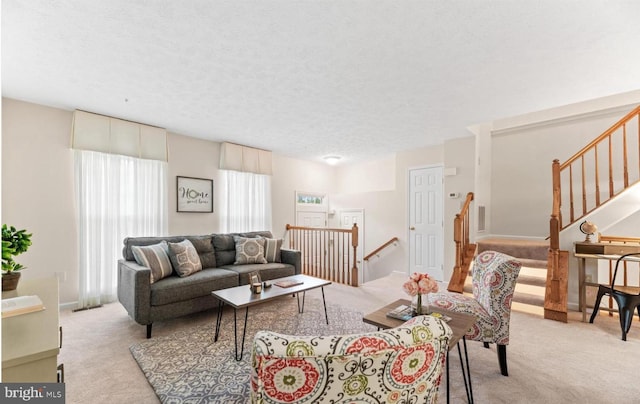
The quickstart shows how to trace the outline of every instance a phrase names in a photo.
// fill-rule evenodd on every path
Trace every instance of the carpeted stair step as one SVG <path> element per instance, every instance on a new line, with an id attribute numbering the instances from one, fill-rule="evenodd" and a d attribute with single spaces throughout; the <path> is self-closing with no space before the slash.
<path id="1" fill-rule="evenodd" d="M 518 257 L 518 259 L 522 264 L 523 267 L 536 268 L 547 270 L 547 264 L 548 263 L 547 259 L 543 260 L 539 260 L 529 259 Z"/>
<path id="2" fill-rule="evenodd" d="M 477 241 L 477 248 L 478 253 L 489 250 L 498 251 L 519 259 L 524 260 L 547 261 L 549 245 L 549 242 L 545 240 L 517 239 L 498 238 L 488 238 Z M 546 268 L 546 263 L 544 267 Z"/>
<path id="3" fill-rule="evenodd" d="M 546 285 L 547 264 L 546 255 L 548 251 L 548 243 L 544 242 L 524 240 L 492 239 L 488 242 L 478 242 L 479 252 L 481 243 L 484 251 L 488 250 L 499 251 L 512 256 L 522 263 L 516 286 L 512 300 L 512 310 L 531 313 L 532 314 L 543 315 L 544 309 L 544 300 Z M 470 275 L 465 282 L 464 293 L 468 294 L 472 294 L 472 279 Z M 521 254 L 533 258 L 527 258 L 517 257 Z M 527 244 L 531 247 L 531 251 L 527 251 Z M 545 259 L 538 259 L 543 256 L 543 251 Z"/>

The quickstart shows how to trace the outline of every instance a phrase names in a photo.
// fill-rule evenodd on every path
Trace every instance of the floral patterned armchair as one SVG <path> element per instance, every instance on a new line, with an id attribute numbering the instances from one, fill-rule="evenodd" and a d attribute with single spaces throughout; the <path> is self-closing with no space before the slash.
<path id="1" fill-rule="evenodd" d="M 252 352 L 251 403 L 371 402 L 384 402 L 388 403 L 405 402 L 435 403 L 448 347 L 452 332 L 446 323 L 432 316 L 417 316 L 396 328 L 362 334 L 323 336 L 290 336 L 267 331 L 259 331 L 254 338 Z"/>
<path id="2" fill-rule="evenodd" d="M 474 263 L 472 275 L 473 297 L 461 294 L 444 292 L 429 294 L 428 299 L 429 305 L 439 307 L 451 311 L 467 313 L 476 316 L 477 320 L 472 329 L 466 334 L 466 338 L 470 340 L 482 341 L 487 348 L 490 343 L 496 343 L 498 356 L 501 372 L 504 376 L 508 376 L 506 353 L 506 347 L 509 343 L 509 328 L 512 298 L 521 266 L 520 262 L 508 255 L 493 251 L 485 251 L 477 256 Z"/>

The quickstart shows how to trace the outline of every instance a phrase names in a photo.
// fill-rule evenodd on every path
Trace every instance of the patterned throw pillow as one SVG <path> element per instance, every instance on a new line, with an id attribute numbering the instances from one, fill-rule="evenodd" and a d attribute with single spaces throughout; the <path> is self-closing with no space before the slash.
<path id="1" fill-rule="evenodd" d="M 236 252 L 235 260 L 234 264 L 259 264 L 268 263 L 264 256 L 264 250 L 265 240 L 261 238 L 247 238 L 236 236 L 234 236 Z"/>
<path id="2" fill-rule="evenodd" d="M 283 239 L 276 239 L 264 238 L 265 242 L 264 250 L 265 248 L 264 256 L 268 263 L 281 263 L 281 248 L 283 243 Z"/>
<path id="3" fill-rule="evenodd" d="M 174 268 L 180 277 L 185 277 L 202 270 L 202 264 L 196 249 L 190 240 L 186 239 L 181 242 L 177 243 L 168 242 L 169 256 Z"/>
<path id="4" fill-rule="evenodd" d="M 168 254 L 168 247 L 166 241 L 157 244 L 146 246 L 132 246 L 132 252 L 136 261 L 139 265 L 147 267 L 151 269 L 150 284 L 171 275 L 173 270 Z"/>

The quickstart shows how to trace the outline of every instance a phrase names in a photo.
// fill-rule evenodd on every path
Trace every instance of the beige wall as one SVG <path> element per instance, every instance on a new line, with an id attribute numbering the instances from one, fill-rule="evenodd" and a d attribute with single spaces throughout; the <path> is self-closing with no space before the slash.
<path id="1" fill-rule="evenodd" d="M 33 232 L 33 246 L 17 260 L 28 267 L 21 275 L 26 278 L 35 278 L 60 276 L 60 300 L 62 304 L 76 302 L 78 294 L 78 250 L 74 187 L 73 152 L 69 145 L 73 112 L 10 99 L 2 98 L 2 222 Z M 168 167 L 168 234 L 207 234 L 219 231 L 219 202 L 218 182 L 219 143 L 168 133 L 169 156 Z M 332 193 L 334 169 L 325 165 L 274 155 L 273 162 L 274 174 L 272 178 L 273 234 L 282 236 L 286 223 L 294 223 L 294 195 L 296 190 Z M 176 212 L 176 176 L 184 176 L 214 179 L 214 213 L 192 213 Z"/>
<path id="2" fill-rule="evenodd" d="M 365 209 L 365 255 L 395 235 L 400 238 L 400 244 L 373 264 L 375 272 L 408 271 L 408 215 L 407 186 L 409 169 L 437 165 L 458 170 L 456 176 L 445 176 L 445 280 L 449 277 L 453 264 L 452 222 L 464 195 L 470 191 L 485 195 L 492 215 L 487 224 L 493 234 L 546 236 L 550 204 L 550 163 L 553 158 L 565 158 L 577 150 L 574 141 L 582 142 L 620 116 L 591 115 L 568 127 L 566 120 L 556 121 L 557 125 L 528 126 L 515 130 L 501 128 L 499 133 L 493 132 L 489 139 L 461 138 L 440 145 L 403 152 L 376 160 L 337 168 L 274 154 L 272 185 L 273 233 L 279 237 L 283 236 L 286 223 L 295 223 L 294 191 L 319 192 L 329 194 L 330 209 Z M 2 221 L 33 232 L 33 247 L 18 260 L 30 268 L 22 274 L 26 278 L 60 275 L 61 303 L 77 300 L 78 254 L 73 179 L 73 154 L 69 146 L 72 112 L 3 98 L 2 113 Z M 218 166 L 219 143 L 169 133 L 169 234 L 203 234 L 219 231 Z M 177 175 L 214 179 L 214 213 L 177 213 L 175 196 Z M 483 168 L 481 185 L 491 183 L 491 189 L 474 189 L 479 166 Z M 460 192 L 460 199 L 446 199 L 448 192 Z M 491 147 L 477 142 L 481 140 L 491 142 Z M 490 170 L 480 164 L 490 161 Z M 493 158 L 486 159 L 487 152 L 493 154 Z"/>
<path id="3" fill-rule="evenodd" d="M 77 301 L 78 267 L 77 259 L 78 255 L 76 215 L 74 199 L 73 155 L 70 143 L 72 112 L 6 99 L 2 99 L 2 223 L 26 229 L 33 234 L 31 247 L 27 252 L 17 257 L 17 261 L 28 267 L 21 275 L 26 278 L 54 277 L 56 273 L 61 273 L 60 302 Z"/>
<path id="4" fill-rule="evenodd" d="M 219 151 L 220 144 L 200 139 L 169 133 L 168 140 L 169 157 L 168 168 L 168 228 L 170 235 L 199 234 L 209 234 L 219 231 L 219 209 L 220 203 L 219 199 L 220 193 L 218 189 L 219 179 L 218 175 Z M 177 201 L 176 197 L 177 187 L 177 176 L 213 179 L 214 193 L 214 213 L 199 213 L 177 212 Z"/>
<path id="5" fill-rule="evenodd" d="M 492 136 L 491 217 L 491 229 L 493 234 L 509 236 L 515 235 L 544 238 L 548 236 L 552 197 L 551 166 L 554 159 L 559 159 L 562 163 L 619 120 L 626 112 L 616 110 L 611 112 L 555 122 L 517 130 L 504 132 Z"/>
<path id="6" fill-rule="evenodd" d="M 455 169 L 456 174 L 448 175 L 445 170 L 444 203 L 444 278 L 447 282 L 451 277 L 452 272 L 455 265 L 455 245 L 453 235 L 453 224 L 455 217 L 460 211 L 468 193 L 475 190 L 474 184 L 475 178 L 475 137 L 471 136 L 463 138 L 455 139 L 449 142 L 445 143 L 445 150 L 444 150 L 446 165 L 445 169 Z M 472 202 L 470 216 L 470 231 L 474 230 L 473 223 L 476 221 L 475 206 Z M 454 198 L 447 196 L 451 193 L 458 193 L 460 197 Z"/>
<path id="7" fill-rule="evenodd" d="M 276 237 L 283 237 L 287 224 L 295 225 L 295 191 L 324 193 L 330 196 L 334 191 L 335 169 L 324 164 L 300 160 L 283 156 L 273 155 L 272 194 L 272 231 Z"/>

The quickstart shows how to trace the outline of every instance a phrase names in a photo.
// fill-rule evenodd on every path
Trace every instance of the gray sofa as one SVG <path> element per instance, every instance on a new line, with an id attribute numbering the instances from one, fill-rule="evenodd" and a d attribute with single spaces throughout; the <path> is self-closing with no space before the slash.
<path id="1" fill-rule="evenodd" d="M 211 291 L 225 288 L 248 284 L 248 274 L 258 270 L 263 281 L 297 274 L 301 272 L 300 252 L 295 250 L 281 249 L 280 261 L 263 264 L 250 264 L 234 265 L 236 253 L 234 235 L 250 238 L 263 237 L 272 239 L 272 234 L 267 231 L 257 232 L 203 235 L 197 236 L 140 237 L 124 239 L 123 258 L 118 261 L 118 299 L 133 320 L 142 325 L 147 325 L 147 338 L 151 338 L 152 324 L 156 321 L 165 320 L 217 307 L 219 301 L 211 296 Z M 131 246 L 148 246 L 164 241 L 177 243 L 189 238 L 198 253 L 203 269 L 186 277 L 179 277 L 174 271 L 172 275 L 152 283 L 150 281 L 151 269 L 137 264 Z"/>

